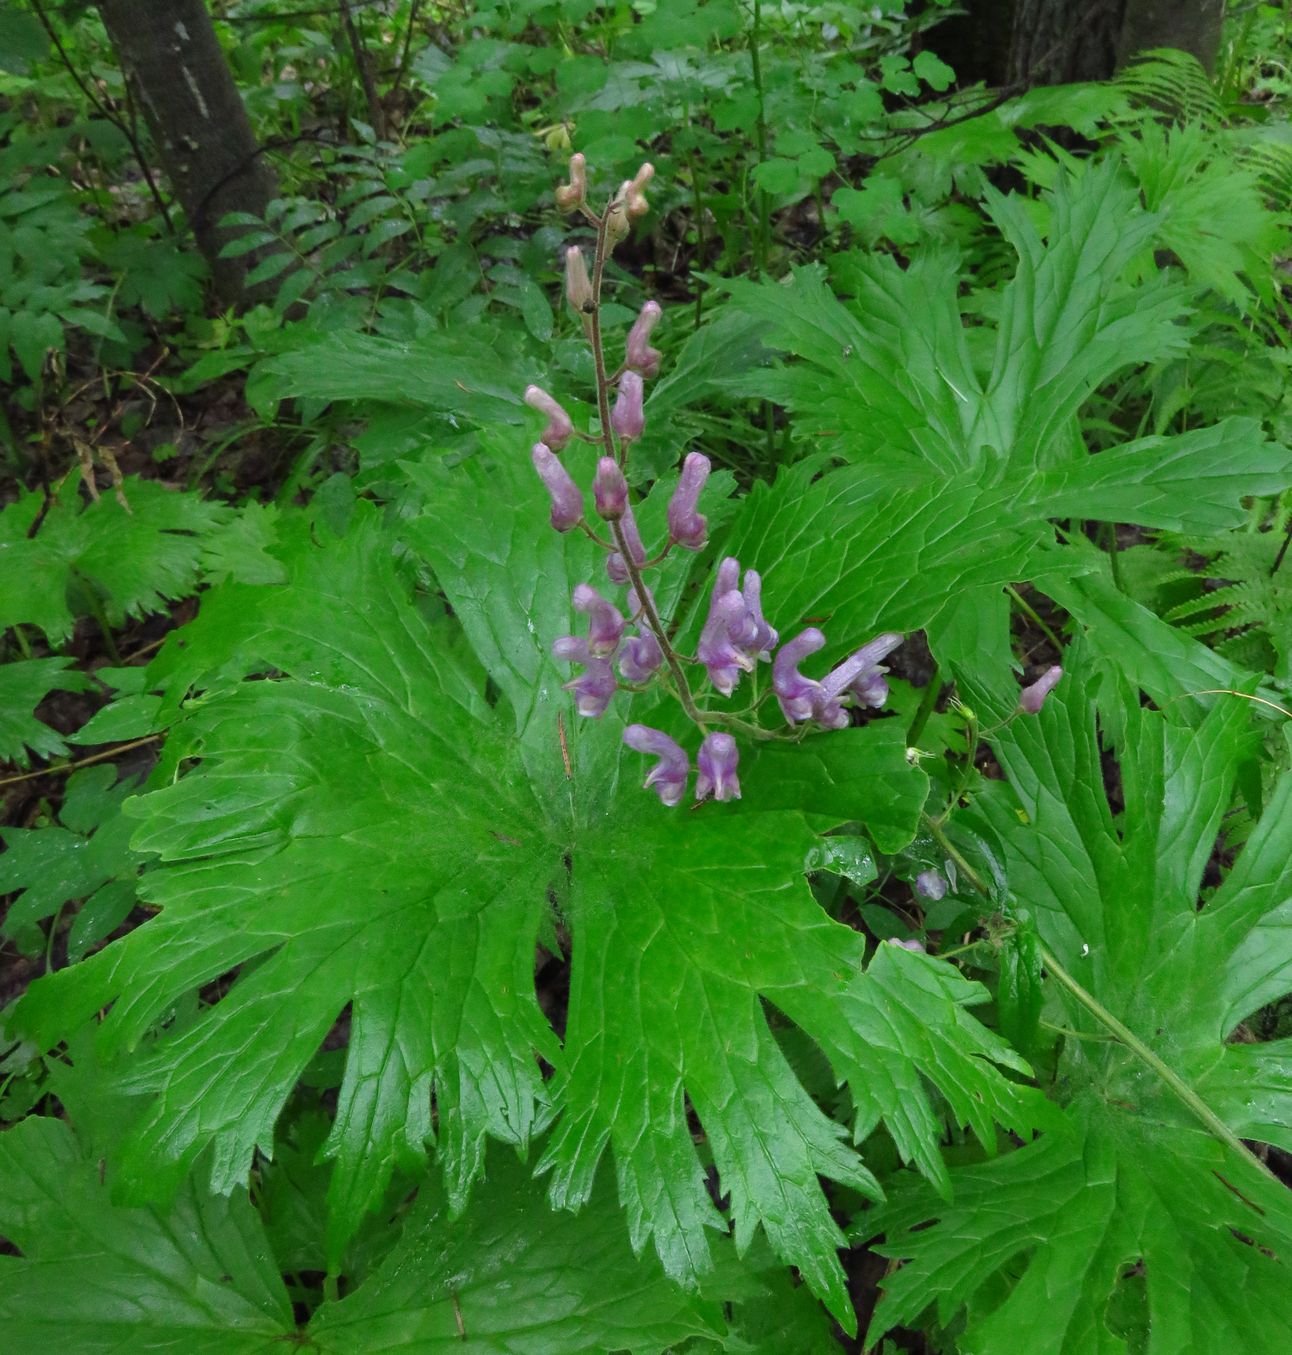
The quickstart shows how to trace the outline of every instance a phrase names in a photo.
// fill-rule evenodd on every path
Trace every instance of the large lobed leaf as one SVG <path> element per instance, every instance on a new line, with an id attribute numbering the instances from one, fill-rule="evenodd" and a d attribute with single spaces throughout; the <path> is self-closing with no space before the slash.
<path id="1" fill-rule="evenodd" d="M 933 1301 L 943 1321 L 967 1309 L 966 1347 L 982 1355 L 1007 1355 L 1025 1330 L 1032 1350 L 1067 1355 L 1142 1349 L 1149 1355 L 1202 1351 L 1279 1349 L 1292 1322 L 1292 1198 L 1233 1135 L 1287 1143 L 1292 1132 L 1284 1047 L 1227 1043 L 1239 1021 L 1292 987 L 1292 947 L 1285 919 L 1292 911 L 1292 781 L 1285 778 L 1225 881 L 1199 909 L 1199 892 L 1241 760 L 1250 749 L 1247 703 L 1235 693 L 1198 718 L 1174 702 L 1161 714 L 1143 709 L 1129 685 L 1112 683 L 1100 714 L 1117 736 L 1124 810 L 1115 817 L 1105 797 L 1094 707 L 1082 686 L 1089 672 L 1078 663 L 1037 719 L 1016 719 L 998 738 L 1014 795 L 988 795 L 983 810 L 1000 846 L 1016 908 L 1027 910 L 1059 963 L 1185 1084 L 1185 1096 L 1102 1027 L 1065 989 L 1063 1023 L 1077 1033 L 1064 1044 L 1054 1093 L 1066 1109 L 1066 1126 L 995 1162 L 953 1173 L 955 1201 L 948 1207 L 921 1185 L 897 1192 L 863 1229 L 886 1234 L 879 1250 L 904 1262 L 888 1285 L 874 1328 L 910 1321 Z M 1207 1107 L 1233 1131 L 1227 1142 L 1215 1136 L 1199 1108 Z"/>
<path id="2" fill-rule="evenodd" d="M 26 1029 L 49 1042 L 110 1005 L 96 1039 L 138 1107 L 119 1149 L 122 1188 L 132 1200 L 164 1199 L 196 1163 L 219 1192 L 243 1180 L 256 1148 L 272 1153 L 274 1120 L 308 1060 L 349 1007 L 349 1048 L 333 1133 L 328 1252 L 334 1261 L 399 1164 L 415 1165 L 434 1130 L 450 1202 L 460 1207 L 481 1166 L 486 1136 L 522 1146 L 554 1115 L 559 1121 L 544 1158 L 555 1202 L 581 1205 L 609 1148 L 635 1247 L 652 1240 L 670 1274 L 692 1283 L 712 1262 L 705 1230 L 720 1226 L 687 1115 L 694 1111 L 722 1180 L 742 1248 L 758 1225 L 845 1323 L 851 1314 L 835 1249 L 842 1242 L 817 1178 L 823 1175 L 877 1193 L 855 1150 L 798 1083 L 773 1033 L 786 1018 L 816 1040 L 853 1094 L 858 1139 L 885 1119 L 902 1153 L 945 1189 L 939 1144 L 945 1112 L 993 1145 L 996 1121 L 1025 1130 L 1035 1109 L 999 1067 L 1023 1069 L 1020 1059 L 965 1012 L 986 994 L 942 963 L 885 949 L 867 968 L 862 937 L 822 913 L 803 876 L 821 830 L 860 820 L 890 847 L 910 839 L 925 786 L 891 721 L 747 760 L 741 804 L 670 812 L 641 790 L 639 758 L 621 753 L 619 715 L 577 725 L 547 650 L 570 625 L 569 590 L 594 564 L 588 544 L 546 532 L 541 489 L 527 472 L 482 458 L 456 469 L 399 528 L 434 567 L 455 617 L 423 615 L 377 516 L 362 510 L 344 538 L 315 540 L 308 526 L 280 533 L 288 584 L 213 588 L 196 623 L 175 635 L 148 677 L 174 710 L 187 691 L 204 691 L 172 733 L 157 788 L 133 803 L 137 848 L 160 857 L 140 891 L 160 913 L 89 960 L 32 986 L 18 1015 Z M 574 940 L 564 1050 L 538 1009 L 533 978 L 536 944 L 546 935 L 549 895 L 560 900 Z M 194 1016 L 172 1019 L 181 998 L 241 965 L 237 980 Z M 661 599 L 685 588 L 685 563 L 660 582 Z"/>

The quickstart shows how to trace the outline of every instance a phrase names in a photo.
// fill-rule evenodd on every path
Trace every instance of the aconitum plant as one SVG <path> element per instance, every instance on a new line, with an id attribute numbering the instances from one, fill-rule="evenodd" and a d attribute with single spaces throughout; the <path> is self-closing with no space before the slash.
<path id="1" fill-rule="evenodd" d="M 597 211 L 588 200 L 587 164 L 578 153 L 570 159 L 569 182 L 556 189 L 556 201 L 563 212 L 579 212 L 597 231 L 591 270 L 580 246 L 566 249 L 565 298 L 579 316 L 594 359 L 598 429 L 580 431 L 559 401 L 537 385 L 525 390 L 524 401 L 548 420 L 530 457 L 550 496 L 550 525 L 560 533 L 580 529 L 605 551 L 608 585 L 625 590 L 622 605 L 586 581 L 574 587 L 571 606 L 587 619 L 587 634 L 556 637 L 552 655 L 582 669 L 566 686 L 581 717 L 603 716 L 619 690 L 638 692 L 657 682 L 669 692 L 699 733 L 694 798 L 729 801 L 740 797 L 738 735 L 753 740 L 798 739 L 811 730 L 838 730 L 850 724 L 850 709 L 882 707 L 888 695 L 882 662 L 902 641 L 900 634 L 885 633 L 868 642 L 819 680 L 805 675 L 798 665 L 828 643 L 822 631 L 812 626 L 786 642 L 762 614 L 762 576 L 730 556 L 719 560 L 714 571 L 709 607 L 693 656 L 680 651 L 646 578 L 675 548 L 700 553 L 709 543 L 707 518 L 698 507 L 712 468 L 707 455 L 688 451 L 667 509 L 667 539 L 648 551 L 635 521 L 626 471 L 632 445 L 645 431 L 645 382 L 659 374 L 663 355 L 649 341 L 663 311 L 656 301 L 646 301 L 627 336 L 622 362 L 611 371 L 601 327 L 601 300 L 606 262 L 634 219 L 649 211 L 645 192 L 655 171 L 646 163 Z M 690 756 L 676 740 L 662 730 L 635 723 L 623 731 L 626 745 L 657 760 L 643 783 L 669 807 L 682 803 L 690 777 Z M 591 487 L 597 526 L 588 519 L 585 493 L 557 454 L 576 438 L 602 448 Z M 759 663 L 771 663 L 771 686 L 738 715 L 712 702 L 733 697 L 744 675 L 754 673 Z M 757 718 L 767 695 L 774 695 L 785 725 L 771 728 Z"/>

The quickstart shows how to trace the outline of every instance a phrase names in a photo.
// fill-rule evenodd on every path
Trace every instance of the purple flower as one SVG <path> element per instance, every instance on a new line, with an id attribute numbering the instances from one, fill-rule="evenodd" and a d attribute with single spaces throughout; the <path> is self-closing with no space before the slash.
<path id="1" fill-rule="evenodd" d="M 707 518 L 696 511 L 699 496 L 710 473 L 712 463 L 702 453 L 690 452 L 685 459 L 679 480 L 668 505 L 667 518 L 671 540 L 689 550 L 700 550 L 707 540 Z"/>
<path id="2" fill-rule="evenodd" d="M 1061 666 L 1053 665 L 1042 676 L 1029 686 L 1023 688 L 1019 697 L 1019 709 L 1028 714 L 1037 714 L 1041 709 L 1047 696 L 1056 686 L 1062 676 L 1063 671 Z"/>
<path id="3" fill-rule="evenodd" d="M 697 776 L 695 790 L 696 800 L 703 800 L 711 795 L 716 801 L 728 801 L 742 797 L 737 773 L 738 749 L 733 736 L 722 732 L 713 732 L 706 736 L 697 755 Z"/>
<path id="4" fill-rule="evenodd" d="M 887 687 L 878 668 L 877 664 L 902 642 L 902 635 L 894 633 L 885 633 L 856 651 L 834 669 L 821 681 L 814 718 L 826 728 L 844 728 L 848 723 L 848 717 L 840 702 L 844 693 L 850 691 L 856 696 L 856 685 L 864 682 L 863 690 L 872 698 L 879 693 L 872 677 L 878 677 L 883 686 L 883 697 L 887 696 Z"/>
<path id="5" fill-rule="evenodd" d="M 585 316 L 595 309 L 595 299 L 585 260 L 580 247 L 572 246 L 565 253 L 565 285 L 567 299 L 571 305 L 581 316 Z"/>
<path id="6" fill-rule="evenodd" d="M 628 487 L 623 473 L 614 458 L 606 456 L 599 459 L 593 484 L 594 498 L 597 512 L 604 520 L 615 521 L 622 518 L 627 508 Z"/>
<path id="7" fill-rule="evenodd" d="M 624 640 L 619 655 L 619 671 L 624 681 L 636 684 L 647 682 L 659 668 L 663 660 L 663 654 L 658 642 L 649 630 L 643 629 L 638 636 Z"/>
<path id="8" fill-rule="evenodd" d="M 654 787 L 662 803 L 668 806 L 677 806 L 685 793 L 689 772 L 689 761 L 685 752 L 674 740 L 661 731 L 639 724 L 633 724 L 626 727 L 623 733 L 623 742 L 636 751 L 658 757 L 658 762 L 645 779 L 644 788 Z"/>
<path id="9" fill-rule="evenodd" d="M 819 700 L 820 684 L 803 676 L 798 670 L 798 665 L 803 659 L 825 647 L 825 637 L 819 629 L 810 627 L 778 649 L 773 662 L 773 688 L 786 720 L 793 725 L 814 717 Z"/>
<path id="10" fill-rule="evenodd" d="M 617 398 L 611 414 L 611 427 L 620 440 L 629 441 L 639 438 L 644 430 L 644 415 L 643 408 L 644 386 L 641 374 L 630 370 L 624 372 L 619 381 Z"/>
<path id="11" fill-rule="evenodd" d="M 639 566 L 645 562 L 646 558 L 645 550 L 630 505 L 626 510 L 618 525 L 633 561 Z M 617 551 L 609 555 L 606 563 L 607 573 L 612 582 L 619 584 L 626 584 L 630 578 L 623 554 Z"/>
<path id="12" fill-rule="evenodd" d="M 593 657 L 602 658 L 612 655 L 618 647 L 625 627 L 624 618 L 617 609 L 588 584 L 581 583 L 573 589 L 572 602 L 574 609 L 589 616 L 588 650 Z"/>
<path id="13" fill-rule="evenodd" d="M 942 899 L 948 891 L 948 884 L 946 878 L 940 870 L 930 868 L 917 874 L 914 881 L 914 891 L 922 897 L 935 901 Z"/>
<path id="14" fill-rule="evenodd" d="M 547 416 L 548 422 L 539 440 L 555 451 L 562 451 L 573 435 L 573 422 L 559 403 L 543 389 L 535 385 L 529 385 L 524 392 L 524 403 Z"/>
<path id="15" fill-rule="evenodd" d="M 863 673 L 851 684 L 849 689 L 858 705 L 873 709 L 879 709 L 886 703 L 889 693 L 889 685 L 884 675 L 887 670 L 878 666 Z"/>
<path id="16" fill-rule="evenodd" d="M 730 696 L 741 677 L 741 672 L 753 672 L 754 662 L 733 637 L 733 630 L 739 630 L 746 621 L 745 600 L 734 587 L 722 594 L 716 589 L 696 649 L 696 655 L 708 673 L 708 679 L 723 696 Z M 722 582 L 722 570 L 718 569 L 719 587 Z"/>
<path id="17" fill-rule="evenodd" d="M 924 944 L 920 941 L 916 939 L 906 940 L 902 940 L 895 938 L 888 938 L 888 943 L 898 948 L 915 953 L 927 953 Z"/>
<path id="18" fill-rule="evenodd" d="M 646 378 L 654 378 L 658 373 L 661 361 L 661 353 L 649 345 L 650 335 L 662 312 L 657 302 L 650 300 L 644 304 L 627 337 L 625 363 L 626 367 L 639 373 Z"/>
<path id="19" fill-rule="evenodd" d="M 582 520 L 584 508 L 583 495 L 564 466 L 545 443 L 539 442 L 533 446 L 531 454 L 533 465 L 547 488 L 552 500 L 550 518 L 551 526 L 562 533 L 573 529 Z"/>
<path id="20" fill-rule="evenodd" d="M 573 680 L 563 685 L 563 689 L 572 692 L 576 701 L 576 709 L 581 716 L 596 718 L 603 715 L 618 688 L 611 664 L 607 660 L 593 655 L 586 640 L 581 637 L 569 636 L 559 638 L 552 645 L 553 658 L 585 665 L 585 671 Z"/>

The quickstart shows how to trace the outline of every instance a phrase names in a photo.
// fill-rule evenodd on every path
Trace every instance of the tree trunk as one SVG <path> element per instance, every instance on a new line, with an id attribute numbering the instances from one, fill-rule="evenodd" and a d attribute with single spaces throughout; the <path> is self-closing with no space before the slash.
<path id="1" fill-rule="evenodd" d="M 1220 47 L 1225 7 L 1224 0 L 1128 0 L 1118 51 L 1118 64 L 1125 64 L 1140 52 L 1162 47 L 1178 48 L 1194 55 L 1208 72 L 1213 72 Z"/>
<path id="2" fill-rule="evenodd" d="M 1089 0 L 1085 4 L 1068 0 L 1016 0 L 1010 42 L 1009 81 L 1026 87 L 1107 79 L 1115 70 L 1126 0 Z"/>
<path id="3" fill-rule="evenodd" d="M 203 0 L 98 0 L 103 20 L 125 73 L 137 95 L 161 161 L 200 247 L 210 264 L 217 294 L 226 305 L 242 299 L 248 257 L 222 258 L 219 250 L 240 231 L 218 224 L 227 213 L 242 212 L 261 215 L 276 193 L 276 180 L 259 147 Z"/>

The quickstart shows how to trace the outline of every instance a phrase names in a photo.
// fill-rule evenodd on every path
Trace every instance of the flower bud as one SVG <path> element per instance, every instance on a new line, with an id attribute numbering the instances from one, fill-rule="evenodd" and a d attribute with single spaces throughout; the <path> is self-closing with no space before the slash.
<path id="1" fill-rule="evenodd" d="M 1038 714 L 1047 696 L 1056 686 L 1062 676 L 1063 671 L 1061 666 L 1056 665 L 1050 667 L 1036 682 L 1022 689 L 1019 698 L 1019 707 L 1025 714 Z"/>
<path id="2" fill-rule="evenodd" d="M 644 387 L 641 375 L 631 370 L 624 372 L 619 381 L 617 398 L 611 414 L 611 426 L 615 434 L 623 441 L 630 441 L 639 438 L 644 430 L 644 420 L 643 403 Z"/>
<path id="3" fill-rule="evenodd" d="M 534 467 L 547 488 L 552 501 L 550 519 L 552 527 L 559 532 L 565 532 L 574 528 L 582 520 L 584 508 L 583 495 L 564 466 L 546 444 L 540 442 L 534 445 L 531 455 Z"/>
<path id="4" fill-rule="evenodd" d="M 581 153 L 575 153 L 569 159 L 569 183 L 558 187 L 555 191 L 555 199 L 559 210 L 568 213 L 576 210 L 586 202 L 587 189 L 585 156 Z"/>
<path id="5" fill-rule="evenodd" d="M 619 528 L 622 533 L 632 559 L 636 565 L 641 566 L 646 560 L 645 550 L 630 505 L 625 511 L 619 523 Z M 630 576 L 623 556 L 618 550 L 607 557 L 607 573 L 612 582 L 619 584 L 628 583 Z"/>
<path id="6" fill-rule="evenodd" d="M 645 215 L 650 208 L 645 195 L 645 191 L 654 176 L 654 166 L 647 162 L 642 164 L 633 180 L 625 183 L 621 189 L 621 195 L 624 201 L 627 217 L 634 218 Z"/>
<path id="7" fill-rule="evenodd" d="M 649 345 L 650 335 L 662 312 L 658 303 L 652 300 L 644 304 L 627 337 L 625 355 L 625 366 L 638 372 L 647 379 L 654 378 L 658 373 L 661 361 L 661 353 Z"/>
<path id="8" fill-rule="evenodd" d="M 738 748 L 732 735 L 721 732 L 713 732 L 706 736 L 697 755 L 697 775 L 695 793 L 697 801 L 711 796 L 718 802 L 742 798 L 737 774 Z"/>
<path id="9" fill-rule="evenodd" d="M 595 308 L 595 298 L 585 259 L 581 250 L 577 245 L 567 249 L 565 256 L 565 286 L 567 299 L 572 308 L 581 315 L 590 314 Z"/>
<path id="10" fill-rule="evenodd" d="M 524 392 L 524 403 L 547 416 L 548 422 L 539 440 L 555 451 L 563 450 L 573 435 L 573 424 L 569 416 L 560 404 L 543 389 L 535 385 L 529 385 Z"/>
<path id="11" fill-rule="evenodd" d="M 585 614 L 589 617 L 588 649 L 592 656 L 602 658 L 612 655 L 618 647 L 625 627 L 624 618 L 614 606 L 589 585 L 581 583 L 573 589 L 572 604 L 575 610 Z"/>
<path id="12" fill-rule="evenodd" d="M 602 457 L 599 461 L 593 485 L 597 513 L 606 521 L 617 521 L 623 517 L 628 505 L 628 489 L 626 480 L 621 469 L 612 457 Z"/>
<path id="13" fill-rule="evenodd" d="M 700 550 L 707 541 L 707 519 L 696 511 L 698 499 L 711 470 L 710 460 L 700 453 L 692 452 L 686 456 L 680 478 L 668 505 L 667 517 L 671 541 L 687 549 Z"/>
<path id="14" fill-rule="evenodd" d="M 685 793 L 689 770 L 689 761 L 686 754 L 676 742 L 663 732 L 641 724 L 633 724 L 626 727 L 623 733 L 623 742 L 636 751 L 657 757 L 659 761 L 646 777 L 643 788 L 654 787 L 662 803 L 668 806 L 677 806 Z"/>
<path id="15" fill-rule="evenodd" d="M 887 944 L 890 944 L 897 948 L 905 950 L 909 952 L 923 954 L 927 953 L 926 948 L 922 942 L 917 939 L 904 940 L 895 938 L 888 938 Z"/>
<path id="16" fill-rule="evenodd" d="M 917 874 L 914 881 L 914 889 L 917 894 L 932 901 L 937 901 L 943 898 L 948 890 L 948 883 L 942 872 L 936 869 L 930 868 Z"/>

